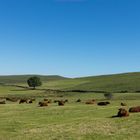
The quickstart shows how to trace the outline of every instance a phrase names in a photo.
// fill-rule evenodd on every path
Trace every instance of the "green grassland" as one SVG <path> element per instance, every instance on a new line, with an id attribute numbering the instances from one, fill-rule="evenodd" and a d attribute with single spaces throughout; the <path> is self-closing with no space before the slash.
<path id="1" fill-rule="evenodd" d="M 59 81 L 59 83 L 55 81 L 51 81 L 45 84 L 49 88 L 54 88 L 52 85 L 55 85 L 55 89 L 56 88 L 62 89 L 79 90 L 98 91 L 116 92 L 127 90 L 129 92 L 131 92 L 140 91 L 140 84 L 139 86 L 140 80 L 140 73 L 126 73 L 126 74 L 108 75 L 101 76 L 87 77 L 80 78 L 68 79 L 63 80 Z"/>
<path id="2" fill-rule="evenodd" d="M 0 140 L 66 140 L 130 140 L 139 140 L 140 136 L 140 113 L 129 114 L 131 116 L 124 118 L 111 118 L 111 116 L 116 115 L 120 107 L 121 109 L 120 103 L 124 102 L 128 105 L 124 108 L 128 109 L 133 106 L 137 106 L 140 105 L 140 93 L 134 93 L 133 91 L 139 90 L 140 77 L 140 73 L 133 73 L 129 74 L 121 74 L 117 75 L 103 76 L 80 78 L 70 79 L 56 76 L 55 75 L 56 79 L 50 78 L 45 77 L 46 81 L 41 76 L 43 83 L 42 87 L 38 87 L 37 90 L 24 89 L 19 87 L 13 86 L 14 84 L 27 86 L 26 81 L 26 75 L 24 80 L 19 75 L 16 79 L 7 76 L 5 81 L 5 77 L 0 78 L 0 83 L 6 83 L 0 85 L 0 97 L 15 97 L 25 98 L 33 97 L 37 100 L 32 104 L 18 104 L 18 102 L 14 102 L 14 103 L 7 101 L 5 105 L 0 105 Z M 75 89 L 80 90 L 97 90 L 108 91 L 113 92 L 113 97 L 110 105 L 103 107 L 95 105 L 86 105 L 85 101 L 89 99 L 96 99 L 97 102 L 102 101 L 106 101 L 103 93 L 87 92 L 89 93 L 71 92 L 58 92 L 48 91 L 44 89 L 50 89 L 71 90 Z M 67 99 L 70 101 L 61 107 L 55 103 L 49 104 L 49 107 L 38 107 L 38 102 L 45 98 L 52 99 L 52 100 L 59 99 Z M 128 90 L 130 93 L 115 93 L 115 91 L 121 91 L 123 90 Z M 80 98 L 83 101 L 80 103 L 76 103 L 76 100 Z"/>
<path id="3" fill-rule="evenodd" d="M 94 76 L 89 77 L 77 78 L 67 78 L 59 76 L 39 76 L 43 82 L 43 87 L 45 88 L 54 89 L 73 90 L 78 90 L 97 91 L 101 91 L 114 92 L 118 92 L 128 90 L 126 91 L 131 92 L 140 91 L 140 84 L 139 86 L 140 80 L 140 72 L 135 72 L 137 73 L 129 73 L 112 75 Z M 13 84 L 21 84 L 26 85 L 26 80 L 32 75 L 25 75 L 21 76 L 0 76 L 0 83 Z"/>

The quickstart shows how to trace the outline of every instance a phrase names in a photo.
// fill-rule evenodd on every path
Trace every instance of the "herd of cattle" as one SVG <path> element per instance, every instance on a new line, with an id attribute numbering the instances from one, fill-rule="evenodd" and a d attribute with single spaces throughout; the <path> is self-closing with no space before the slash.
<path id="1" fill-rule="evenodd" d="M 140 112 L 140 106 L 135 106 L 137 107 L 131 107 L 129 110 L 129 111 L 124 108 L 120 108 L 117 115 L 111 117 L 114 117 L 112 118 L 117 117 L 125 117 L 129 116 L 129 113 L 135 113 Z M 12 98 L 6 97 L 8 98 L 2 99 L 0 100 L 0 104 L 6 104 L 6 101 L 17 102 L 20 104 L 27 103 L 27 104 L 31 104 L 37 99 L 33 98 L 25 99 Z M 39 107 L 43 107 L 47 106 L 52 103 L 55 102 L 53 103 L 58 103 L 58 106 L 64 106 L 66 102 L 67 103 L 69 102 L 68 99 L 64 100 L 55 100 L 53 101 L 50 99 L 45 98 L 43 101 L 41 101 L 38 103 Z M 96 103 L 96 100 L 94 99 L 90 100 L 89 100 L 85 102 L 84 103 L 88 105 L 97 104 L 98 106 L 106 106 L 110 104 L 110 102 L 106 101 L 108 102 L 98 102 Z M 75 101 L 78 103 L 83 102 L 81 101 L 83 100 L 79 99 Z M 126 103 L 122 103 L 119 105 L 123 106 L 127 106 L 127 104 Z"/>

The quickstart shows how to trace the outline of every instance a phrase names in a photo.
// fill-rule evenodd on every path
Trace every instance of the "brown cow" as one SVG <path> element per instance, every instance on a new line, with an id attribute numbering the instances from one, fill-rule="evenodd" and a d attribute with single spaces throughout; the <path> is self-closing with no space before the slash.
<path id="1" fill-rule="evenodd" d="M 61 100 L 62 101 L 58 101 L 58 105 L 60 106 L 64 106 L 65 105 L 65 101 Z"/>
<path id="2" fill-rule="evenodd" d="M 123 108 L 120 108 L 117 116 L 120 117 L 125 117 L 129 116 L 129 114 L 127 110 Z"/>
<path id="3" fill-rule="evenodd" d="M 95 104 L 95 100 L 93 99 L 91 100 L 89 100 L 84 103 L 86 104 L 90 104 L 88 105 L 92 104 Z"/>
<path id="4" fill-rule="evenodd" d="M 40 107 L 48 106 L 48 102 L 42 101 L 44 102 L 40 102 L 38 103 Z"/>
<path id="5" fill-rule="evenodd" d="M 131 113 L 135 113 L 140 112 L 140 106 L 136 106 L 138 107 L 133 107 L 129 109 L 130 114 Z"/>
<path id="6" fill-rule="evenodd" d="M 101 106 L 105 106 L 111 103 L 109 102 L 99 102 L 98 105 Z"/>
<path id="7" fill-rule="evenodd" d="M 122 108 L 120 108 L 118 114 L 116 116 L 112 116 L 112 118 L 119 117 L 128 117 L 129 115 L 128 111 L 126 109 Z"/>
<path id="8" fill-rule="evenodd" d="M 32 104 L 34 102 L 32 100 L 28 100 L 28 104 Z"/>
<path id="9" fill-rule="evenodd" d="M 6 99 L 7 101 L 16 102 L 18 101 L 18 98 L 14 97 L 6 97 Z"/>
<path id="10" fill-rule="evenodd" d="M 19 104 L 26 103 L 28 103 L 28 99 L 20 99 Z"/>
<path id="11" fill-rule="evenodd" d="M 6 104 L 6 101 L 5 100 L 1 100 L 0 103 L 1 104 Z"/>
<path id="12" fill-rule="evenodd" d="M 121 106 L 127 106 L 127 104 L 125 103 L 121 103 Z"/>
<path id="13" fill-rule="evenodd" d="M 79 103 L 77 102 L 81 102 L 81 99 L 78 99 L 76 102 Z"/>

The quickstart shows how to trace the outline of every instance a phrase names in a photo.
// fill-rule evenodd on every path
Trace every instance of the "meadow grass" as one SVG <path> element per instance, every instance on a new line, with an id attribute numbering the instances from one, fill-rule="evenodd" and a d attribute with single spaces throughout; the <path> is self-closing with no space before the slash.
<path id="1" fill-rule="evenodd" d="M 110 106 L 106 107 L 100 107 L 96 105 L 86 105 L 82 103 L 78 104 L 74 103 L 70 103 L 63 107 L 60 107 L 55 104 L 50 105 L 49 107 L 41 108 L 37 107 L 37 104 L 28 105 L 26 104 L 20 105 L 16 103 L 12 104 L 2 105 L 0 107 L 0 137 L 3 140 L 18 140 L 22 139 L 28 140 L 33 139 L 37 140 L 41 139 L 46 140 L 46 139 L 55 140 L 53 139 L 62 140 L 88 140 L 96 139 L 98 140 L 103 139 L 122 140 L 126 139 L 131 140 L 138 140 L 140 135 L 139 129 L 140 127 L 139 120 L 140 122 L 140 114 L 132 114 L 127 118 L 116 118 L 114 119 L 110 117 L 116 114 L 118 109 L 121 106 L 119 105 L 120 101 L 112 101 Z M 136 100 L 132 102 L 127 100 L 127 104 L 132 105 L 138 105 L 139 101 Z"/>
<path id="2" fill-rule="evenodd" d="M 111 116 L 116 115 L 120 106 L 120 102 L 125 102 L 127 105 L 126 109 L 132 106 L 140 105 L 140 93 L 128 93 L 122 94 L 119 93 L 113 94 L 113 98 L 110 105 L 105 107 L 101 107 L 96 105 L 86 105 L 84 102 L 89 99 L 95 99 L 99 101 L 105 100 L 103 93 L 59 93 L 59 94 L 55 93 L 47 93 L 43 91 L 35 90 L 20 91 L 20 88 L 12 87 L 9 86 L 7 87 L 0 86 L 0 96 L 33 97 L 37 98 L 36 102 L 30 105 L 28 104 L 23 104 L 19 105 L 18 102 L 14 103 L 8 102 L 4 105 L 0 105 L 0 140 L 41 140 L 39 139 L 46 140 L 103 140 L 101 139 L 108 140 L 139 140 L 140 136 L 140 114 L 138 113 L 134 114 L 130 114 L 130 116 L 126 118 L 111 118 Z M 70 101 L 65 106 L 61 107 L 54 103 L 51 104 L 47 107 L 42 108 L 38 107 L 38 101 L 42 101 L 41 100 L 46 97 L 53 100 L 56 99 L 67 99 Z M 83 101 L 80 103 L 74 102 L 79 98 Z M 58 97 L 61 94 L 64 97 Z"/>

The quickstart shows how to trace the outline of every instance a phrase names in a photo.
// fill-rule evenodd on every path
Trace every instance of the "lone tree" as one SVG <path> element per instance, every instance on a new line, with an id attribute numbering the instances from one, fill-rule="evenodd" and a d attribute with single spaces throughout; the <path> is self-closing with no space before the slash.
<path id="1" fill-rule="evenodd" d="M 34 89 L 36 89 L 37 86 L 41 86 L 42 84 L 42 83 L 39 77 L 33 76 L 35 77 L 30 77 L 27 81 L 27 82 L 30 88 L 31 87 Z"/>

